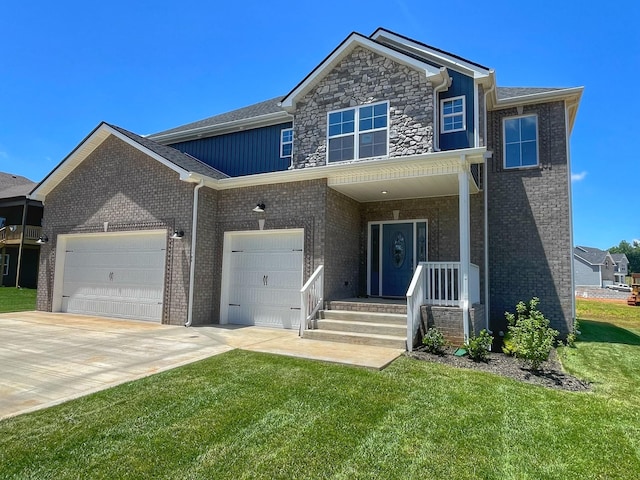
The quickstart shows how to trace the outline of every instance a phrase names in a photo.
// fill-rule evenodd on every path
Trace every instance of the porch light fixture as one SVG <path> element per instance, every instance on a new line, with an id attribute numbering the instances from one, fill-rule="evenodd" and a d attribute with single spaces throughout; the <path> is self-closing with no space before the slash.
<path id="1" fill-rule="evenodd" d="M 388 191 L 387 190 L 383 190 L 382 189 L 381 194 L 384 195 L 388 194 Z"/>
<path id="2" fill-rule="evenodd" d="M 182 239 L 184 236 L 184 231 L 182 230 L 175 230 L 171 236 L 168 238 L 173 239 Z"/>
<path id="3" fill-rule="evenodd" d="M 49 240 L 47 235 L 41 235 L 36 242 L 38 244 L 43 244 L 48 243 Z"/>
<path id="4" fill-rule="evenodd" d="M 256 206 L 252 211 L 258 213 L 263 213 L 265 210 L 265 204 L 263 203 L 258 203 Z"/>

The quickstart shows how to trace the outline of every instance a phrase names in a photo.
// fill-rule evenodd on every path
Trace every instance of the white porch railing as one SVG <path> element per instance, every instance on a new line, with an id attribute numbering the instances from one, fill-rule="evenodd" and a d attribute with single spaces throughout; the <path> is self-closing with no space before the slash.
<path id="1" fill-rule="evenodd" d="M 22 233 L 22 225 L 11 225 L 0 228 L 0 243 L 16 242 L 20 241 Z M 31 243 L 39 238 L 43 227 L 37 226 L 25 225 L 25 231 L 24 240 Z"/>
<path id="2" fill-rule="evenodd" d="M 460 273 L 460 262 L 421 262 L 416 269 L 407 292 L 407 350 L 412 351 L 414 337 L 420 325 L 421 317 L 420 307 L 424 304 L 439 306 L 458 307 L 463 308 L 463 301 L 461 297 L 462 287 L 462 277 Z M 480 302 L 479 266 L 470 263 L 469 280 L 469 297 L 467 305 L 469 306 Z"/>
<path id="3" fill-rule="evenodd" d="M 300 291 L 301 295 L 301 314 L 299 335 L 304 338 L 304 333 L 309 327 L 316 314 L 321 308 L 324 300 L 323 296 L 324 274 L 324 266 L 320 265 L 304 285 Z"/>
<path id="4" fill-rule="evenodd" d="M 427 271 L 425 275 L 426 281 L 426 290 L 425 303 L 438 306 L 460 306 L 460 297 L 462 290 L 462 278 L 460 272 L 460 262 L 425 262 L 420 265 L 424 265 Z M 480 302 L 479 268 L 478 265 L 470 264 L 469 281 L 469 303 L 471 304 Z"/>
<path id="5" fill-rule="evenodd" d="M 426 294 L 425 285 L 426 287 L 426 281 L 425 273 L 427 269 L 424 264 L 420 263 L 416 269 L 406 295 L 407 303 L 407 349 L 410 353 L 413 348 L 413 340 L 420 324 L 421 310 L 421 306 L 424 302 Z"/>

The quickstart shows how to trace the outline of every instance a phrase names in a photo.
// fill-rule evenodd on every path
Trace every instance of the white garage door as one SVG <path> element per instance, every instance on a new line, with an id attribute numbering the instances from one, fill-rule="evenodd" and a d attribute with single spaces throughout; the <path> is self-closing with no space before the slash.
<path id="1" fill-rule="evenodd" d="M 161 321 L 163 302 L 166 247 L 166 233 L 162 231 L 130 234 L 110 234 L 86 236 L 65 236 L 64 266 L 61 311 L 65 312 L 154 321 Z"/>
<path id="2" fill-rule="evenodd" d="M 225 234 L 225 269 L 228 274 L 224 276 L 228 282 L 224 289 L 226 299 L 227 323 L 264 326 L 293 329 L 300 326 L 300 289 L 302 285 L 303 245 L 303 231 L 277 231 L 266 233 Z"/>

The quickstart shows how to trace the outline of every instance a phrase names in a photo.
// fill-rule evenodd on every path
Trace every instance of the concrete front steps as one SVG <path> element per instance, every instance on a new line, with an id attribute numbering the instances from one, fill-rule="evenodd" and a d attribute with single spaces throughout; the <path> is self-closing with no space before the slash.
<path id="1" fill-rule="evenodd" d="M 322 310 L 316 324 L 316 328 L 305 332 L 305 338 L 327 341 L 402 349 L 406 349 L 406 306 L 398 303 L 392 304 L 353 301 L 349 302 L 343 301 L 339 302 L 329 302 L 327 310 Z"/>

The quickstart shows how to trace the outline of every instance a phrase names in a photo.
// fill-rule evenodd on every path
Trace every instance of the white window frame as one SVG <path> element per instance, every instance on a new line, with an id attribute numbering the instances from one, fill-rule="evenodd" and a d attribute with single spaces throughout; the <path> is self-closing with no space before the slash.
<path id="1" fill-rule="evenodd" d="M 4 257 L 4 265 L 3 276 L 7 276 L 9 273 L 9 264 L 10 256 L 9 254 L 5 254 Z"/>
<path id="2" fill-rule="evenodd" d="M 280 141 L 280 158 L 290 158 L 292 157 L 294 136 L 293 128 L 287 128 L 281 130 Z M 286 145 L 291 145 L 291 154 L 287 155 L 284 154 L 284 146 Z M 291 140 L 289 141 L 285 141 L 284 137 L 285 133 L 286 132 L 291 132 Z"/>
<path id="3" fill-rule="evenodd" d="M 522 169 L 537 168 L 540 163 L 539 158 L 540 142 L 539 137 L 538 118 L 538 114 L 524 114 L 526 115 L 521 115 L 505 117 L 502 121 L 503 167 L 510 170 L 517 169 Z M 536 160 L 535 164 L 531 165 L 507 166 L 507 152 L 506 129 L 507 121 L 520 119 L 530 117 L 535 118 L 535 132 L 536 154 Z M 522 149 L 522 141 L 519 142 Z"/>
<path id="4" fill-rule="evenodd" d="M 337 163 L 356 160 L 360 160 L 359 134 L 364 133 L 371 133 L 386 130 L 386 149 L 384 154 L 371 157 L 365 157 L 366 159 L 375 158 L 387 157 L 389 153 L 390 110 L 389 105 L 389 101 L 384 101 L 373 103 L 360 105 L 356 106 L 327 112 L 326 121 L 326 163 Z M 360 109 L 367 107 L 375 107 L 382 104 L 386 105 L 386 127 L 374 128 L 360 131 L 359 127 L 360 117 Z M 352 136 L 354 140 L 354 153 L 353 158 L 349 159 L 330 161 L 329 156 L 330 151 L 329 146 L 329 140 L 335 138 L 348 137 Z M 354 110 L 354 131 L 349 133 L 333 135 L 329 135 L 329 123 L 330 115 L 337 113 L 344 112 L 350 110 Z"/>
<path id="5" fill-rule="evenodd" d="M 441 125 L 441 133 L 451 133 L 466 130 L 466 97 L 463 95 L 454 97 L 440 99 Z M 445 103 L 454 101 L 462 99 L 462 112 L 457 112 L 445 114 L 445 109 L 444 107 Z M 462 115 L 462 127 L 446 130 L 445 127 L 445 118 L 457 117 Z"/>

